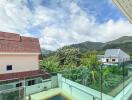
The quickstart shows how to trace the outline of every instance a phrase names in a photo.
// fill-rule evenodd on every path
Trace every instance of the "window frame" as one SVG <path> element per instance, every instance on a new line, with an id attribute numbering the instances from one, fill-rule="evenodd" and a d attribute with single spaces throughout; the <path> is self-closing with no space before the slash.
<path id="1" fill-rule="evenodd" d="M 117 60 L 114 58 L 113 57 L 112 62 L 115 62 Z"/>
<path id="2" fill-rule="evenodd" d="M 106 60 L 107 64 L 109 61 L 109 59 L 107 57 Z"/>
<path id="3" fill-rule="evenodd" d="M 21 87 L 22 86 L 22 82 L 18 83 L 17 82 L 16 87 Z"/>
<path id="4" fill-rule="evenodd" d="M 6 71 L 10 71 L 13 70 L 12 65 L 6 65 Z"/>
<path id="5" fill-rule="evenodd" d="M 28 86 L 35 85 L 35 80 L 29 80 L 28 82 Z"/>

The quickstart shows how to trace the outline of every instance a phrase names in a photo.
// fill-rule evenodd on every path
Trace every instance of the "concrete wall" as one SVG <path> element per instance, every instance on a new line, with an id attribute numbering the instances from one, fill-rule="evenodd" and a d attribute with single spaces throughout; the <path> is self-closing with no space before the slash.
<path id="1" fill-rule="evenodd" d="M 27 86 L 26 89 L 26 95 L 37 93 L 45 90 L 51 89 L 51 80 L 47 79 L 49 80 L 45 80 L 45 83 L 43 80 L 43 83 L 36 84 L 31 86 Z"/>
<path id="2" fill-rule="evenodd" d="M 26 90 L 25 88 L 26 94 L 27 95 L 31 94 L 36 93 L 47 90 L 49 89 L 58 87 L 58 77 L 56 76 L 52 76 L 51 78 L 43 80 L 41 77 L 34 78 L 28 79 L 26 79 L 26 83 L 24 80 L 11 82 L 0 85 L 0 93 L 6 91 L 10 91 L 8 90 L 13 91 L 11 90 L 16 88 L 16 84 L 21 82 L 23 85 L 22 87 L 25 87 L 26 84 Z M 35 80 L 35 85 L 28 86 L 28 81 L 30 81 L 31 80 Z"/>
<path id="3" fill-rule="evenodd" d="M 0 54 L 0 74 L 11 73 L 15 72 L 19 72 L 28 71 L 37 70 L 39 69 L 39 65 L 38 54 Z M 8 65 L 12 65 L 12 70 L 8 71 L 7 72 L 6 66 Z"/>
<path id="4" fill-rule="evenodd" d="M 15 89 L 18 89 L 16 86 L 17 83 L 21 82 L 23 85 L 21 88 L 27 87 L 25 89 L 26 95 L 27 95 L 40 92 L 46 90 L 51 89 L 52 85 L 51 87 L 52 84 L 50 83 L 55 82 L 50 80 L 52 79 L 41 80 L 43 79 L 39 77 L 37 78 L 28 79 L 26 80 L 26 84 L 24 84 L 25 82 L 24 80 L 18 81 L 16 81 L 9 83 L 1 85 L 0 86 L 0 94 L 6 92 L 6 91 L 10 92 L 8 91 L 12 92 L 14 88 Z M 27 86 L 27 84 L 29 80 L 35 80 L 36 84 L 35 85 Z M 39 84 L 40 79 L 41 81 Z"/>
<path id="5" fill-rule="evenodd" d="M 70 80 L 66 79 L 59 74 L 58 75 L 58 81 L 59 87 L 71 94 L 71 95 L 79 100 L 101 100 L 101 92 L 95 90 L 85 86 L 77 83 Z M 112 97 L 102 93 L 102 98 L 103 96 L 102 100 L 111 100 L 114 98 Z"/>
<path id="6" fill-rule="evenodd" d="M 36 77 L 38 78 L 26 79 L 26 83 L 25 80 L 21 80 L 10 82 L 0 85 L 0 91 L 13 88 L 16 88 L 16 84 L 18 83 L 22 83 L 23 87 L 25 85 L 28 86 L 28 81 L 33 80 L 35 80 L 35 84 L 43 83 L 42 82 L 42 78 L 40 77 Z M 25 83 L 26 84 L 24 84 L 24 83 Z"/>

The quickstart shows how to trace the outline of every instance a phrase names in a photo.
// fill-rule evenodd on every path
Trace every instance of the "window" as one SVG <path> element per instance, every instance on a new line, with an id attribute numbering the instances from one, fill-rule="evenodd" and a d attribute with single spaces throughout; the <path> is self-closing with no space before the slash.
<path id="1" fill-rule="evenodd" d="M 109 59 L 106 59 L 106 62 L 109 62 Z"/>
<path id="2" fill-rule="evenodd" d="M 12 70 L 12 65 L 7 65 L 7 71 Z"/>
<path id="3" fill-rule="evenodd" d="M 21 87 L 22 85 L 22 83 L 18 83 L 17 82 L 16 87 Z"/>
<path id="4" fill-rule="evenodd" d="M 115 62 L 115 59 L 112 59 L 112 62 Z"/>
<path id="5" fill-rule="evenodd" d="M 34 85 L 35 84 L 35 80 L 32 80 L 28 81 L 28 86 Z"/>

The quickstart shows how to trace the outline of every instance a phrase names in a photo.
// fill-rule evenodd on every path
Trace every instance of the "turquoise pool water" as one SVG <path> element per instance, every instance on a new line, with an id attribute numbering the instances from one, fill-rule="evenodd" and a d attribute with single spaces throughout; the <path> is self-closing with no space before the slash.
<path id="1" fill-rule="evenodd" d="M 57 95 L 48 99 L 46 100 L 69 100 L 67 98 L 61 95 Z"/>

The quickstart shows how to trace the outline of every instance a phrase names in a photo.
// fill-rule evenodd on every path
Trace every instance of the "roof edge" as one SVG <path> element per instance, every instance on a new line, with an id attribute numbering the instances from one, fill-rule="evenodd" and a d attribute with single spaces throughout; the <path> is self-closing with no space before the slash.
<path id="1" fill-rule="evenodd" d="M 0 52 L 0 54 L 10 54 L 8 55 L 13 54 L 42 54 L 40 53 L 32 53 L 28 52 L 26 53 L 22 52 L 18 53 L 12 52 Z"/>

